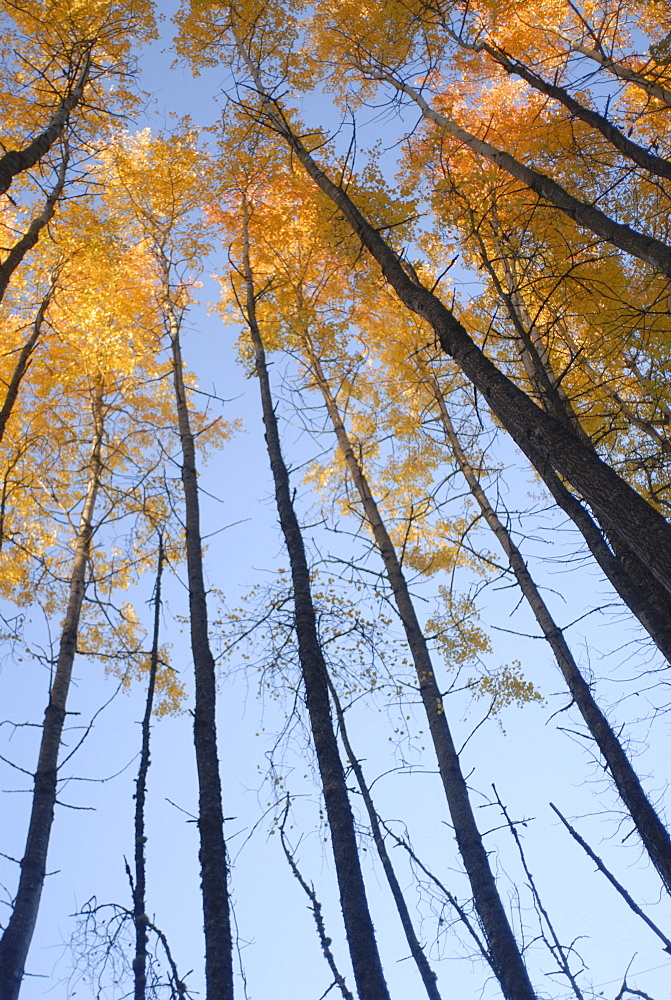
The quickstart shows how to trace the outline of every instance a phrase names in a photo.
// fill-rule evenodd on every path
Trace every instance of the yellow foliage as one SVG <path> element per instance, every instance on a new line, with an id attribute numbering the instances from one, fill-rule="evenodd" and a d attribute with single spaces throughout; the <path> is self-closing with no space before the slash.
<path id="1" fill-rule="evenodd" d="M 182 714 L 186 710 L 184 703 L 186 696 L 186 690 L 176 671 L 169 663 L 169 646 L 162 645 L 159 650 L 159 654 L 155 685 L 153 713 L 157 718 Z M 146 655 L 132 658 L 128 664 L 108 665 L 108 671 L 121 679 L 124 689 L 129 690 L 134 683 L 147 683 L 151 667 L 151 657 Z"/>
<path id="2" fill-rule="evenodd" d="M 470 679 L 468 683 L 476 699 L 488 698 L 491 703 L 491 711 L 494 716 L 498 716 L 502 710 L 511 705 L 523 706 L 530 703 L 544 701 L 543 696 L 539 693 L 531 682 L 526 680 L 522 671 L 520 662 L 516 660 L 510 665 L 505 665 L 496 670 L 489 671 L 482 676 Z"/>

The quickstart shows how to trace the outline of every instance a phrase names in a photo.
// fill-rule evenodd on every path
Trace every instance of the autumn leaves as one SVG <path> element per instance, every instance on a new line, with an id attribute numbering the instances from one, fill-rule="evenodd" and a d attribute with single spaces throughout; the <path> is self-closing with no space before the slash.
<path id="1" fill-rule="evenodd" d="M 346 719 L 320 640 L 311 576 L 282 444 L 267 355 L 284 351 L 302 399 L 319 406 L 333 443 L 308 478 L 377 554 L 381 583 L 402 625 L 458 849 L 482 932 L 481 949 L 508 1000 L 533 1000 L 534 988 L 480 834 L 449 724 L 439 653 L 452 668 L 472 664 L 469 685 L 497 711 L 541 699 L 514 661 L 487 673 L 476 666 L 490 641 L 472 596 L 445 584 L 467 571 L 480 581 L 495 567 L 519 586 L 646 851 L 667 889 L 671 884 L 671 845 L 666 831 L 554 617 L 490 488 L 500 467 L 492 442 L 507 432 L 552 500 L 572 520 L 607 580 L 665 658 L 671 654 L 671 534 L 669 530 L 669 353 L 668 112 L 670 80 L 661 4 L 486 3 L 185 3 L 178 15 L 177 52 L 196 68 L 221 65 L 235 79 L 215 130 L 206 135 L 185 119 L 163 132 L 127 129 L 138 106 L 131 88 L 132 46 L 154 37 L 151 6 L 101 2 L 26 4 L 5 11 L 2 72 L 7 112 L 0 180 L 3 191 L 3 354 L 1 544 L 2 596 L 18 604 L 40 601 L 54 622 L 66 615 L 35 783 L 33 822 L 15 907 L 0 947 L 7 999 L 17 996 L 44 877 L 69 676 L 76 652 L 102 657 L 114 645 L 113 669 L 126 681 L 146 671 L 143 630 L 136 612 L 113 596 L 153 562 L 159 534 L 173 567 L 185 560 L 195 681 L 194 731 L 199 780 L 199 831 L 209 999 L 232 998 L 234 987 L 228 872 L 216 732 L 216 677 L 203 562 L 197 473 L 203 445 L 219 449 L 233 428 L 200 412 L 182 358 L 182 332 L 204 259 L 214 253 L 222 290 L 221 311 L 241 326 L 240 357 L 259 384 L 280 523 L 289 556 L 301 682 L 320 774 L 353 969 L 360 1000 L 387 1000 L 387 984 L 373 931 L 339 738 Z M 361 154 L 359 123 L 347 150 L 308 112 L 313 91 L 357 116 L 373 102 L 404 109 L 397 178 L 387 168 L 389 150 Z M 443 588 L 444 612 L 422 620 L 406 577 L 409 570 Z M 406 908 L 400 919 L 429 996 L 437 988 Z M 168 710 L 182 694 L 167 666 L 156 682 Z M 475 277 L 461 300 L 449 272 L 456 260 Z M 360 768 L 356 771 L 378 848 L 385 844 Z M 482 522 L 491 529 L 498 553 L 484 549 L 473 529 Z M 457 479 L 464 498 L 456 514 L 445 499 Z M 123 547 L 113 527 L 124 523 Z"/>

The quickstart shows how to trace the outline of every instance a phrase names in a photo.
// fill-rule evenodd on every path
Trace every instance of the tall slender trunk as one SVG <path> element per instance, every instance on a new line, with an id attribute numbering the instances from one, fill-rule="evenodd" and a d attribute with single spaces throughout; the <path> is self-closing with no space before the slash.
<path id="1" fill-rule="evenodd" d="M 457 463 L 486 521 L 507 557 L 518 584 L 551 648 L 574 701 L 605 761 L 621 798 L 630 813 L 640 837 L 667 890 L 671 893 L 671 840 L 668 832 L 648 798 L 621 744 L 605 716 L 597 704 L 567 644 L 562 631 L 554 620 L 533 579 L 519 550 L 508 531 L 489 502 L 477 476 L 464 451 L 451 419 L 443 394 L 434 378 L 425 371 L 421 374 L 437 403 L 444 432 Z"/>
<path id="2" fill-rule="evenodd" d="M 536 453 L 535 468 L 558 506 L 573 522 L 579 530 L 595 560 L 614 590 L 645 629 L 666 659 L 671 663 L 671 621 L 647 601 L 639 588 L 630 577 L 617 554 L 613 551 L 605 538 L 601 528 L 582 503 L 564 484 L 551 466 L 543 463 L 541 456 Z"/>
<path id="3" fill-rule="evenodd" d="M 246 318 L 255 352 L 256 372 L 259 378 L 265 432 L 280 522 L 290 560 L 294 596 L 295 624 L 308 713 L 314 742 L 329 826 L 343 917 L 354 975 L 360 1000 L 390 1000 L 377 945 L 360 864 L 354 821 L 331 714 L 326 667 L 318 635 L 308 565 L 301 531 L 291 498 L 289 474 L 283 458 L 262 340 L 256 317 L 255 296 L 249 253 L 247 217 L 245 205 L 244 228 L 244 273 L 246 288 Z"/>
<path id="4" fill-rule="evenodd" d="M 595 43 L 594 47 L 583 45 L 560 34 L 559 35 L 566 43 L 571 51 L 590 58 L 602 68 L 611 73 L 617 78 L 640 88 L 650 96 L 656 98 L 671 108 L 671 90 L 664 86 L 650 79 L 623 63 L 619 62 L 607 55 L 594 35 L 592 36 Z"/>
<path id="5" fill-rule="evenodd" d="M 350 742 L 343 709 L 337 692 L 329 675 L 328 683 L 336 713 L 343 745 L 347 754 L 348 762 L 354 773 L 365 805 L 374 842 L 397 909 L 410 951 L 421 978 L 429 1000 L 442 1000 L 437 984 L 437 974 L 432 970 L 422 946 L 417 937 L 410 913 L 388 852 L 376 809 L 360 763 L 354 752 Z"/>
<path id="6" fill-rule="evenodd" d="M 175 400 L 182 455 L 182 479 L 185 503 L 186 549 L 190 615 L 190 634 L 195 677 L 194 738 L 199 788 L 199 817 L 201 879 L 204 919 L 207 1000 L 233 1000 L 233 949 L 228 882 L 228 863 L 224 832 L 223 806 L 216 733 L 216 682 L 215 663 L 209 641 L 206 592 L 204 579 L 195 445 L 186 398 L 180 340 L 180 316 L 170 295 L 167 275 L 164 290 L 164 306 L 172 348 Z"/>
<path id="7" fill-rule="evenodd" d="M 306 335 L 304 339 L 309 365 L 324 399 L 342 455 L 358 493 L 377 547 L 382 558 L 416 670 L 420 693 L 425 710 L 459 850 L 469 879 L 476 909 L 487 940 L 494 970 L 507 1000 L 534 1000 L 535 994 L 496 885 L 484 844 L 476 823 L 466 783 L 448 723 L 430 655 L 398 557 L 364 473 L 354 452 L 335 400 L 313 345 Z"/>
<path id="8" fill-rule="evenodd" d="M 142 726 L 142 741 L 135 796 L 134 845 L 135 874 L 133 888 L 133 917 L 136 937 L 135 956 L 133 961 L 134 983 L 134 1000 L 146 1000 L 146 973 L 148 934 L 148 921 L 146 903 L 146 856 L 145 815 L 147 776 L 150 763 L 150 731 L 159 655 L 159 640 L 161 605 L 161 589 L 164 558 L 163 537 L 159 532 L 159 543 L 154 600 L 154 620 L 147 695 Z"/>
<path id="9" fill-rule="evenodd" d="M 572 196 L 564 187 L 547 175 L 523 163 L 515 157 L 473 134 L 431 106 L 419 91 L 384 68 L 363 68 L 364 75 L 387 82 L 399 93 L 404 93 L 416 103 L 424 117 L 439 126 L 445 133 L 468 147 L 476 154 L 493 163 L 518 180 L 541 198 L 557 208 L 580 226 L 628 254 L 651 265 L 662 274 L 671 276 L 671 248 L 656 238 L 640 232 L 625 224 L 617 222 L 588 202 Z"/>
<path id="10" fill-rule="evenodd" d="M 62 732 L 66 716 L 66 706 L 76 649 L 80 615 L 86 587 L 86 576 L 90 555 L 95 505 L 103 471 L 102 454 L 104 426 L 103 401 L 103 386 L 101 380 L 96 387 L 92 404 L 93 422 L 93 441 L 89 463 L 88 484 L 76 539 L 70 581 L 69 598 L 60 638 L 59 653 L 44 722 L 34 786 L 31 815 L 18 888 L 11 916 L 0 941 L 0 1000 L 14 1000 L 18 998 L 28 953 L 36 921 L 45 878 L 47 854 L 57 795 L 58 761 Z"/>
<path id="11" fill-rule="evenodd" d="M 557 83 L 546 80 L 529 67 L 497 46 L 485 41 L 470 43 L 453 31 L 447 29 L 449 35 L 459 45 L 472 51 L 484 51 L 511 76 L 518 76 L 533 88 L 560 103 L 574 116 L 602 134 L 606 140 L 626 158 L 646 170 L 660 177 L 671 179 L 671 162 L 633 141 L 609 119 L 578 101 L 568 90 Z"/>

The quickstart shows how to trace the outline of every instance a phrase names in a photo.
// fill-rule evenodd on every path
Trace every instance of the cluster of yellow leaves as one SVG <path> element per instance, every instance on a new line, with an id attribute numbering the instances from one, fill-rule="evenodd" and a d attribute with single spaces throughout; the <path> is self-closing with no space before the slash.
<path id="1" fill-rule="evenodd" d="M 169 654 L 170 646 L 162 645 L 159 650 L 159 658 L 156 676 L 155 699 L 153 713 L 158 718 L 182 714 L 187 691 L 176 670 L 170 665 Z M 125 664 L 117 666 L 113 665 L 108 666 L 108 670 L 120 678 L 124 688 L 128 690 L 134 682 L 146 683 L 151 667 L 151 657 L 147 655 L 138 655 L 127 660 Z"/>
<path id="2" fill-rule="evenodd" d="M 126 114 L 135 107 L 139 97 L 129 88 L 127 68 L 135 48 L 156 38 L 155 9 L 152 0 L 24 0 L 16 4 L 4 4 L 0 13 L 0 83 L 3 95 L 2 141 L 5 148 L 21 148 L 34 135 L 48 126 L 49 109 L 55 110 L 59 97 L 75 79 L 88 53 L 94 66 L 86 98 L 77 116 L 81 139 L 111 132 L 115 127 L 110 111 Z"/>
<path id="3" fill-rule="evenodd" d="M 505 665 L 496 670 L 488 672 L 483 676 L 470 679 L 468 683 L 475 699 L 487 698 L 490 702 L 492 716 L 499 716 L 502 710 L 513 705 L 520 707 L 533 702 L 544 702 L 543 697 L 537 690 L 531 682 L 526 680 L 521 670 L 520 662 L 516 660 L 512 665 Z"/>

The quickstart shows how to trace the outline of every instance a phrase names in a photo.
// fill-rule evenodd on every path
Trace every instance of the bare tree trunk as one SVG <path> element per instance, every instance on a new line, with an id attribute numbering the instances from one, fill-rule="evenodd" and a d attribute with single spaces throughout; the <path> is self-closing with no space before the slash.
<path id="1" fill-rule="evenodd" d="M 290 560 L 294 596 L 295 624 L 308 713 L 315 747 L 329 826 L 343 917 L 354 975 L 360 1000 L 390 1000 L 368 904 L 360 863 L 354 822 L 331 714 L 326 668 L 317 630 L 316 616 L 312 598 L 309 570 L 301 531 L 291 499 L 289 475 L 283 458 L 262 341 L 256 318 L 255 297 L 249 253 L 246 209 L 245 205 L 243 264 L 246 288 L 245 314 L 255 352 L 256 372 L 259 378 L 266 440 L 273 477 L 279 518 Z"/>
<path id="2" fill-rule="evenodd" d="M 424 950 L 417 937 L 409 910 L 387 849 L 376 810 L 360 763 L 351 746 L 341 703 L 330 676 L 328 682 L 338 720 L 338 725 L 345 750 L 348 756 L 348 762 L 354 773 L 365 805 L 374 842 L 397 909 L 410 951 L 423 983 L 429 1000 L 442 1000 L 437 984 L 437 976 L 430 966 Z"/>
<path id="3" fill-rule="evenodd" d="M 195 679 L 194 738 L 199 787 L 199 815 L 201 882 L 203 901 L 207 1000 L 233 1000 L 233 950 L 228 883 L 228 864 L 223 823 L 223 807 L 216 732 L 216 683 L 215 664 L 209 641 L 206 591 L 204 579 L 195 445 L 186 398 L 180 342 L 180 316 L 170 295 L 167 275 L 164 290 L 164 306 L 172 347 L 174 384 L 178 425 L 182 454 L 182 478 L 185 502 L 186 546 L 190 615 L 190 633 Z"/>
<path id="4" fill-rule="evenodd" d="M 570 49 L 593 60 L 602 68 L 611 73 L 617 78 L 640 88 L 650 96 L 656 98 L 671 108 L 671 90 L 639 73 L 623 63 L 619 63 L 605 53 L 601 47 L 589 47 L 560 36 L 566 41 Z"/>
<path id="5" fill-rule="evenodd" d="M 539 462 L 536 469 L 561 507 L 578 527 L 610 583 L 636 616 L 667 660 L 671 663 L 671 597 L 658 581 L 649 573 L 636 554 L 608 524 L 597 514 L 601 529 L 592 520 L 576 498 L 572 497 L 552 472 Z M 536 384 L 544 407 L 571 430 L 596 454 L 592 441 L 584 431 L 572 406 L 553 370 L 548 352 L 529 313 L 519 287 L 514 261 L 508 259 L 502 248 L 498 247 L 499 255 L 504 271 L 506 285 L 504 289 L 488 256 L 484 241 L 476 234 L 481 250 L 481 258 L 508 312 L 521 345 L 523 359 L 532 383 Z M 601 534 L 602 529 L 610 545 L 610 549 Z"/>
<path id="6" fill-rule="evenodd" d="M 668 832 L 648 798 L 621 744 L 605 716 L 598 706 L 567 644 L 562 631 L 555 622 L 510 534 L 493 509 L 464 451 L 451 419 L 444 397 L 435 379 L 426 371 L 423 376 L 437 403 L 444 432 L 457 463 L 486 521 L 507 557 L 518 584 L 551 648 L 574 701 L 605 761 L 621 798 L 630 813 L 640 837 L 667 890 L 671 893 L 671 840 Z"/>
<path id="7" fill-rule="evenodd" d="M 416 670 L 420 693 L 425 710 L 459 850 L 469 879 L 476 909 L 487 940 L 494 970 L 506 1000 L 534 1000 L 535 994 L 496 885 L 471 804 L 468 789 L 449 727 L 425 637 L 421 628 L 398 557 L 364 473 L 356 457 L 316 352 L 308 337 L 304 338 L 309 364 L 324 398 L 342 455 L 358 493 L 386 571 Z"/>
<path id="8" fill-rule="evenodd" d="M 164 558 L 163 537 L 159 532 L 159 543 L 154 600 L 154 620 L 148 685 L 145 710 L 142 725 L 142 741 L 135 796 L 135 818 L 134 822 L 135 844 L 134 850 L 135 870 L 133 889 L 133 916 L 136 938 L 135 956 L 133 961 L 134 983 L 134 1000 L 146 1000 L 146 971 L 148 935 L 148 919 L 146 905 L 146 857 L 145 814 L 147 775 L 150 764 L 150 731 L 159 655 L 159 639 L 161 604 L 161 587 Z"/>
<path id="9" fill-rule="evenodd" d="M 551 466 L 543 463 L 541 456 L 536 453 L 535 468 L 560 509 L 573 521 L 583 537 L 592 555 L 613 588 L 632 613 L 643 626 L 666 659 L 671 663 L 671 622 L 650 605 L 626 571 L 620 559 L 613 551 L 605 539 L 601 529 L 578 498 L 573 495 L 564 484 Z"/>
<path id="10" fill-rule="evenodd" d="M 28 953 L 36 921 L 45 878 L 47 854 L 56 801 L 60 742 L 66 714 L 66 705 L 76 650 L 79 621 L 86 585 L 86 576 L 90 555 L 95 506 L 103 469 L 102 452 L 104 425 L 102 380 L 96 386 L 92 406 L 94 432 L 89 466 L 87 490 L 76 540 L 70 582 L 69 599 L 61 633 L 59 653 L 44 722 L 38 762 L 35 778 L 31 816 L 18 888 L 11 916 L 0 942 L 0 1000 L 14 1000 L 18 998 Z"/>
<path id="11" fill-rule="evenodd" d="M 471 43 L 445 26 L 448 33 L 459 45 L 472 51 L 484 51 L 511 76 L 517 75 L 533 88 L 560 103 L 574 116 L 599 132 L 625 157 L 644 169 L 660 177 L 671 179 L 671 162 L 655 154 L 632 140 L 606 117 L 581 103 L 562 86 L 544 79 L 530 68 L 498 47 L 486 41 Z"/>

